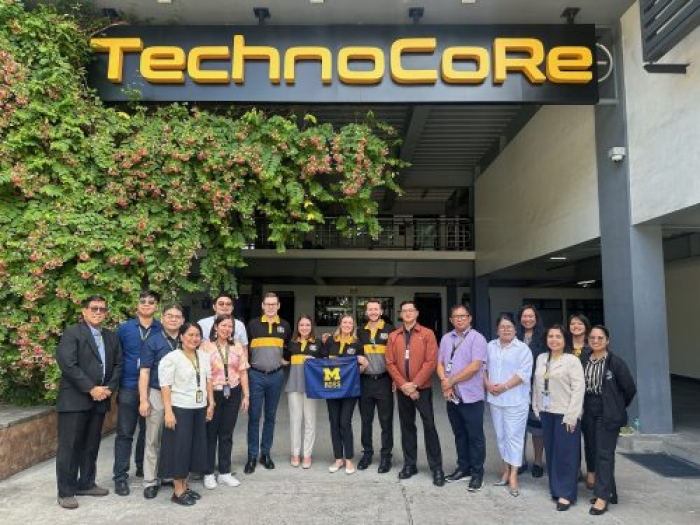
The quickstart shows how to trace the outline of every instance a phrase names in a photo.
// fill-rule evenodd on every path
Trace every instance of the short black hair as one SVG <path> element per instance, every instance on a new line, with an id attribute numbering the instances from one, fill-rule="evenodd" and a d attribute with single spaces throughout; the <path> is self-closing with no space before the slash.
<path id="1" fill-rule="evenodd" d="M 497 330 L 502 321 L 507 321 L 511 323 L 514 327 L 518 327 L 517 326 L 514 316 L 509 312 L 503 312 L 497 317 L 495 326 Z"/>
<path id="2" fill-rule="evenodd" d="M 83 308 L 88 308 L 91 302 L 102 302 L 107 303 L 106 299 L 102 296 L 101 295 L 93 294 L 88 297 L 84 300 L 82 304 Z"/>
<path id="3" fill-rule="evenodd" d="M 149 297 L 153 298 L 158 304 L 160 301 L 160 294 L 152 290 L 144 290 L 139 293 L 139 299 L 149 298 Z"/>
<path id="4" fill-rule="evenodd" d="M 413 307 L 417 309 L 416 306 L 415 301 L 413 300 L 405 300 L 401 302 L 399 306 L 399 310 L 403 309 L 404 306 L 408 304 L 412 305 Z"/>
<path id="5" fill-rule="evenodd" d="M 234 295 L 228 292 L 224 292 L 222 291 L 217 294 L 214 299 L 214 303 L 216 303 L 219 299 L 223 298 L 227 298 L 230 299 L 233 304 L 235 301 Z"/>
<path id="6" fill-rule="evenodd" d="M 460 309 L 464 309 L 467 313 L 468 315 L 472 316 L 472 312 L 470 307 L 466 305 L 462 304 L 455 304 L 457 305 L 453 305 L 450 309 L 450 317 L 453 317 L 452 316 L 456 310 Z"/>

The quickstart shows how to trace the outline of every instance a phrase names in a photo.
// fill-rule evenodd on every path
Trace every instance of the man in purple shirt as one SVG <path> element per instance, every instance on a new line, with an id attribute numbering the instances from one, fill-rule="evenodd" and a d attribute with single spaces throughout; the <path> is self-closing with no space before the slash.
<path id="1" fill-rule="evenodd" d="M 487 358 L 487 342 L 483 336 L 471 327 L 471 312 L 468 307 L 461 305 L 452 306 L 450 319 L 454 329 L 443 336 L 440 343 L 437 370 L 443 395 L 447 403 L 447 413 L 454 434 L 458 460 L 456 470 L 445 478 L 447 482 L 454 482 L 470 480 L 468 488 L 470 492 L 479 491 L 483 485 L 485 454 L 485 440 L 483 428 L 484 399 L 483 368 Z"/>

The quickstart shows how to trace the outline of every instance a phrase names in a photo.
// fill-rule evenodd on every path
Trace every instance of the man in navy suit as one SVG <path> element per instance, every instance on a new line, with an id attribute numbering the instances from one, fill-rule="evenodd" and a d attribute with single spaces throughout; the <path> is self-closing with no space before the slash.
<path id="1" fill-rule="evenodd" d="M 110 492 L 95 484 L 96 464 L 101 438 L 102 427 L 106 412 L 110 410 L 111 398 L 119 384 L 122 367 L 122 354 L 119 340 L 114 332 L 101 328 L 107 313 L 107 304 L 103 297 L 93 295 L 83 302 L 83 321 L 67 328 L 63 334 L 56 351 L 56 359 L 62 374 L 58 396 L 57 411 L 58 448 L 56 461 L 58 496 L 58 504 L 64 508 L 73 509 L 79 507 L 75 495 L 104 496 Z"/>

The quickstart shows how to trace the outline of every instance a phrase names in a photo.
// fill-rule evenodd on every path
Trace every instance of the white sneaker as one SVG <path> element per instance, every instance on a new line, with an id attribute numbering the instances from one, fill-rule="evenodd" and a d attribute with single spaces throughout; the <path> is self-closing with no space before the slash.
<path id="1" fill-rule="evenodd" d="M 203 484 L 206 489 L 215 489 L 217 485 L 216 477 L 212 474 L 208 475 L 203 476 Z"/>
<path id="2" fill-rule="evenodd" d="M 231 474 L 229 472 L 228 474 L 218 475 L 218 482 L 225 485 L 233 487 L 237 487 L 241 484 L 239 480 Z"/>

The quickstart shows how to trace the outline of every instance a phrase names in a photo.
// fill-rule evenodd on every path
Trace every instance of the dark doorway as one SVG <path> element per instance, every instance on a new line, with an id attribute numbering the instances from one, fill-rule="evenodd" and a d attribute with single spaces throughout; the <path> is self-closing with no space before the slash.
<path id="1" fill-rule="evenodd" d="M 418 322 L 422 325 L 432 329 L 438 339 L 442 336 L 442 299 L 439 293 L 417 294 L 413 297 L 416 308 L 419 312 Z"/>
<path id="2" fill-rule="evenodd" d="M 283 291 L 279 292 L 276 292 L 280 300 L 280 304 L 279 317 L 289 322 L 290 326 L 294 327 L 295 321 L 295 299 L 294 292 L 288 292 Z"/>

